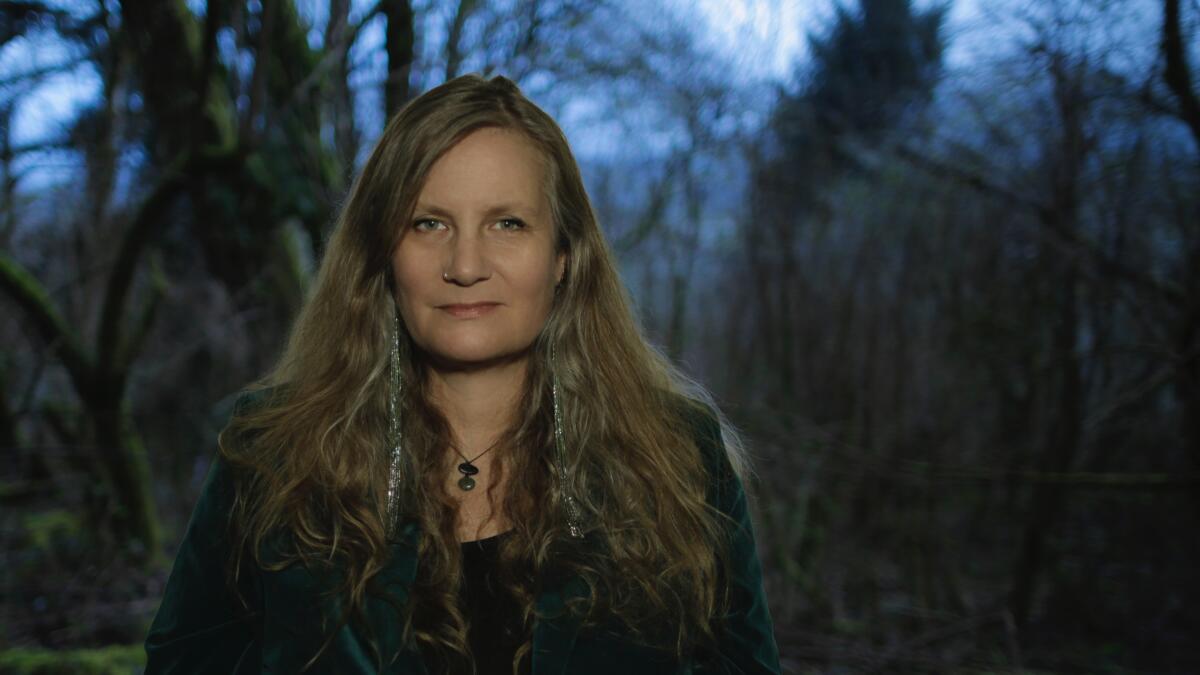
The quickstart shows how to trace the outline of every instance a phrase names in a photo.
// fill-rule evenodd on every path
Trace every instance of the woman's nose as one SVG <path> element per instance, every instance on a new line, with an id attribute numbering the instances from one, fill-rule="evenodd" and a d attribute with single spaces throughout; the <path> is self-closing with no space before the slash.
<path id="1" fill-rule="evenodd" d="M 449 258 L 443 276 L 444 280 L 460 285 L 470 285 L 488 278 L 491 272 L 487 258 L 484 243 L 477 234 L 460 231 L 455 234 L 449 248 Z"/>

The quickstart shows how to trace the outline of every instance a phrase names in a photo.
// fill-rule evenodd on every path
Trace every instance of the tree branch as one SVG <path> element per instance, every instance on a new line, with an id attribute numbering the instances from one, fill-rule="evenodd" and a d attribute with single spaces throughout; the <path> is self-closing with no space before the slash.
<path id="1" fill-rule="evenodd" d="M 458 75 L 462 59 L 461 40 L 466 21 L 475 10 L 477 4 L 476 0 L 459 0 L 457 7 L 448 28 L 445 49 L 445 62 L 444 79 L 448 80 Z"/>
<path id="2" fill-rule="evenodd" d="M 1189 128 L 1200 150 L 1200 101 L 1192 87 L 1191 72 L 1181 32 L 1180 7 L 1179 0 L 1164 0 L 1164 15 L 1162 37 L 1162 48 L 1166 61 L 1164 80 L 1180 104 L 1179 116 Z"/>
<path id="3" fill-rule="evenodd" d="M 20 72 L 0 79 L 0 87 L 7 88 L 19 83 L 35 84 L 46 77 L 67 72 L 94 58 L 94 53 L 86 52 L 76 57 L 60 62 Z"/>
<path id="4" fill-rule="evenodd" d="M 895 155 L 932 175 L 953 180 L 977 191 L 997 198 L 1036 215 L 1039 223 L 1059 240 L 1075 248 L 1089 260 L 1100 273 L 1111 273 L 1177 306 L 1182 306 L 1188 299 L 1177 285 L 1158 279 L 1109 256 L 1095 243 L 1074 230 L 1064 226 L 1051 216 L 1049 207 L 1035 200 L 1027 198 L 1003 186 L 991 181 L 981 174 L 929 157 L 901 143 L 893 151 Z"/>
<path id="5" fill-rule="evenodd" d="M 253 144 L 259 115 L 267 104 L 269 67 L 272 54 L 275 20 L 279 10 L 278 3 L 282 0 L 263 0 L 261 4 L 260 26 L 255 47 L 255 57 L 249 90 L 249 101 L 246 114 L 241 121 L 239 135 L 243 143 Z"/>
<path id="6" fill-rule="evenodd" d="M 74 21 L 70 13 L 66 10 L 50 7 L 44 2 L 10 0 L 0 6 L 0 46 L 26 33 L 31 27 L 36 25 L 43 18 L 51 18 L 64 34 L 68 32 L 62 28 L 67 28 L 69 23 Z"/>
<path id="7" fill-rule="evenodd" d="M 169 284 L 161 266 L 160 257 L 155 254 L 150 258 L 150 266 L 151 284 L 148 297 L 144 301 L 139 317 L 134 324 L 132 331 L 121 352 L 118 356 L 118 371 L 126 372 L 141 349 L 152 328 L 159 309 L 165 296 Z"/>
<path id="8" fill-rule="evenodd" d="M 139 208 L 130 226 L 124 233 L 106 290 L 101 315 L 96 356 L 99 363 L 114 369 L 119 362 L 119 356 L 125 352 L 120 343 L 120 330 L 129 290 L 142 252 L 151 238 L 151 229 L 162 222 L 162 216 L 178 192 L 185 185 L 186 169 L 190 165 L 189 155 L 183 155 L 164 170 L 163 176 Z"/>
<path id="9" fill-rule="evenodd" d="M 90 390 L 93 376 L 93 364 L 81 346 L 77 336 L 59 313 L 42 285 L 21 264 L 0 250 L 0 287 L 25 313 L 48 347 L 58 350 L 69 375 L 80 392 Z"/>
<path id="10" fill-rule="evenodd" d="M 415 34 L 414 29 L 414 15 L 410 0 L 383 0 L 380 4 L 382 12 L 386 15 L 385 48 L 387 55 L 387 74 L 384 84 L 384 118 L 390 118 L 409 98 L 409 77 L 414 57 Z"/>
<path id="11" fill-rule="evenodd" d="M 349 50 L 366 24 L 381 10 L 378 3 L 356 22 L 346 24 L 326 37 L 328 38 L 322 48 L 319 58 L 305 78 L 296 84 L 280 106 L 278 114 L 282 117 L 297 105 L 303 105 L 303 97 L 319 84 L 326 74 L 344 61 L 349 66 Z"/>

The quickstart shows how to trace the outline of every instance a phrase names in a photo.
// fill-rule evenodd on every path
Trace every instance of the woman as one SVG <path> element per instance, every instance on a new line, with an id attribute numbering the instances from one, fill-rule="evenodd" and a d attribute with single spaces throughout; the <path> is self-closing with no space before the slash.
<path id="1" fill-rule="evenodd" d="M 185 535 L 147 641 L 148 672 L 509 673 L 776 673 L 780 668 L 742 481 L 745 463 L 735 436 L 724 445 L 719 414 L 705 393 L 644 342 L 564 136 L 553 120 L 503 77 L 464 76 L 421 95 L 392 118 L 350 193 L 327 246 L 316 281 L 275 370 L 240 397 Z"/>

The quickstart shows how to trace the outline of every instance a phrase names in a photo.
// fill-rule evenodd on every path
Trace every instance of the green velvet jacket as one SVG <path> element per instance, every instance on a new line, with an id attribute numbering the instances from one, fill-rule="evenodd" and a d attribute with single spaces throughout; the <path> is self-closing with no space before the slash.
<path id="1" fill-rule="evenodd" d="M 332 615 L 336 600 L 318 600 L 319 591 L 328 587 L 309 569 L 297 564 L 282 570 L 241 575 L 238 588 L 251 607 L 243 608 L 225 584 L 225 562 L 231 551 L 225 532 L 233 491 L 233 478 L 228 464 L 219 456 L 213 461 L 179 548 L 164 595 L 145 641 L 148 673 L 297 673 L 325 640 L 321 619 Z M 538 619 L 532 629 L 532 675 L 629 675 L 669 673 L 715 673 L 756 675 L 781 672 L 771 617 L 763 593 L 761 568 L 743 484 L 732 471 L 714 416 L 692 420 L 711 477 L 708 499 L 739 525 L 731 529 L 733 558 L 732 601 L 715 653 L 701 660 L 679 663 L 609 631 L 581 630 L 575 616 L 563 610 L 566 599 L 586 595 L 586 586 L 577 576 L 545 587 L 537 596 Z M 392 602 L 368 594 L 365 608 L 370 636 L 347 624 L 339 629 L 320 660 L 307 672 L 338 674 L 424 674 L 428 672 L 415 645 L 399 645 L 403 606 L 417 571 L 418 526 L 410 522 L 392 545 L 392 559 L 376 580 Z M 373 640 L 384 655 L 399 654 L 379 672 L 367 640 Z"/>

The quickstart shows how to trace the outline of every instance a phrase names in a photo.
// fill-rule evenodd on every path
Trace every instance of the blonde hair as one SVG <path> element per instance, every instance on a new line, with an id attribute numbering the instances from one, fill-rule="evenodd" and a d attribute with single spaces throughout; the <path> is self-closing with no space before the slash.
<path id="1" fill-rule="evenodd" d="M 566 139 L 557 124 L 506 78 L 457 77 L 413 100 L 390 120 L 349 194 L 327 244 L 316 279 L 276 366 L 249 389 L 271 389 L 261 405 L 237 413 L 221 436 L 221 452 L 240 475 L 232 514 L 236 548 L 230 571 L 236 576 L 248 551 L 261 569 L 279 569 L 292 563 L 341 565 L 342 622 L 359 619 L 371 579 L 388 561 L 386 520 L 388 349 L 396 306 L 390 257 L 432 164 L 465 135 L 488 126 L 522 133 L 542 155 L 558 250 L 568 254 L 566 273 L 545 326 L 533 344 L 517 418 L 497 448 L 492 466 L 517 486 L 500 504 L 513 532 L 501 542 L 499 569 L 504 588 L 523 608 L 526 637 L 512 664 L 528 657 L 537 590 L 551 572 L 580 574 L 590 588 L 586 606 L 576 606 L 585 627 L 618 620 L 637 641 L 672 649 L 678 657 L 713 634 L 727 600 L 723 519 L 705 500 L 709 477 L 696 439 L 695 414 L 720 422 L 733 471 L 744 477 L 747 466 L 740 442 L 704 389 L 673 366 L 641 333 Z M 450 433 L 446 419 L 427 397 L 427 368 L 406 329 L 401 329 L 405 463 L 400 500 L 402 516 L 420 525 L 418 575 L 410 594 L 404 637 L 453 664 L 452 672 L 469 671 L 466 620 L 457 603 L 461 566 L 454 507 L 442 474 Z M 560 485 L 555 475 L 548 349 L 555 344 L 570 485 Z M 577 499 L 598 549 L 580 546 L 565 535 L 560 493 L 565 489 Z M 280 531 L 290 536 L 286 554 L 268 560 L 262 546 Z"/>

